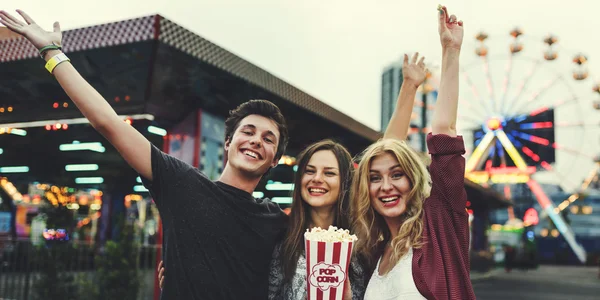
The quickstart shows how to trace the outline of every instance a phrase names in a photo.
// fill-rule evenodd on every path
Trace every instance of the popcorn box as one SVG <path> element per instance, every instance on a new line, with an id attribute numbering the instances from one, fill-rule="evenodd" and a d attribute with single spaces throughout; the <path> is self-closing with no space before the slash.
<path id="1" fill-rule="evenodd" d="M 352 253 L 353 243 L 357 238 L 341 238 L 345 241 L 331 241 L 337 238 L 327 238 L 325 242 L 320 238 L 310 237 L 307 231 L 305 235 L 305 255 L 307 263 L 307 288 L 308 300 L 342 300 L 345 288 L 345 282 L 348 275 L 349 266 Z"/>

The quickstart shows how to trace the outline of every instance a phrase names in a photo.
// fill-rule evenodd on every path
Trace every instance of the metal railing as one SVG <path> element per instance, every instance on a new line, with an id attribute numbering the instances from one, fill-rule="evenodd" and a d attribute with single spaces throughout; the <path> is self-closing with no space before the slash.
<path id="1" fill-rule="evenodd" d="M 13 240 L 0 240 L 0 299 L 7 300 L 51 299 L 59 297 L 43 295 L 45 289 L 63 289 L 70 299 L 89 299 L 93 289 L 98 288 L 97 282 L 100 271 L 95 258 L 103 253 L 103 248 L 93 244 L 66 242 L 71 243 L 68 247 L 43 244 L 35 247 L 29 239 Z M 130 300 L 153 299 L 156 259 L 160 246 L 155 245 L 137 246 L 137 281 L 138 291 L 136 299 Z M 114 288 L 119 288 L 117 284 Z M 61 300 L 65 297 L 61 296 Z"/>

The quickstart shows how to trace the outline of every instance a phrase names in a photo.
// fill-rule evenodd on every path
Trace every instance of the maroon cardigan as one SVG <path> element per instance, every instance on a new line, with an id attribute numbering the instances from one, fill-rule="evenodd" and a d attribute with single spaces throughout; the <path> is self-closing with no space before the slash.
<path id="1" fill-rule="evenodd" d="M 432 182 L 431 196 L 424 201 L 423 226 L 423 236 L 425 244 L 422 248 L 414 249 L 412 271 L 416 287 L 425 298 L 441 300 L 449 299 L 464 300 L 475 299 L 474 293 L 470 279 L 469 244 L 469 236 L 468 215 L 465 209 L 467 198 L 464 186 L 465 160 L 462 156 L 465 152 L 462 136 L 452 137 L 442 134 L 433 135 L 430 133 L 427 137 L 427 143 L 431 157 L 430 171 Z"/>

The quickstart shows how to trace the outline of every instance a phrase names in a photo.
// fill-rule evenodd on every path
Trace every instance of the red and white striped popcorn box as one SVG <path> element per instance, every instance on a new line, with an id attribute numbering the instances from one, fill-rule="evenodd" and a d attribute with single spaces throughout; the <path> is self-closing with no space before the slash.
<path id="1" fill-rule="evenodd" d="M 345 288 L 345 282 L 348 275 L 349 264 L 351 259 L 353 244 L 351 241 L 339 242 L 332 242 L 312 241 L 305 238 L 305 255 L 307 263 L 307 288 L 308 300 L 342 300 Z"/>

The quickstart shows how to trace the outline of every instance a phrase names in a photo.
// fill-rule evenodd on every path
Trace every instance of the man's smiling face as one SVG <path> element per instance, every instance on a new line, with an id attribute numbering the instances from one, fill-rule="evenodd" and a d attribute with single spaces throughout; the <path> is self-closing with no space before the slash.
<path id="1" fill-rule="evenodd" d="M 225 148 L 227 152 L 228 162 L 233 168 L 238 170 L 242 173 L 252 177 L 259 177 L 268 171 L 269 168 L 276 166 L 278 162 L 275 157 L 279 140 L 279 131 L 276 123 L 271 119 L 258 115 L 249 115 L 240 121 L 230 140 L 227 140 Z"/>

